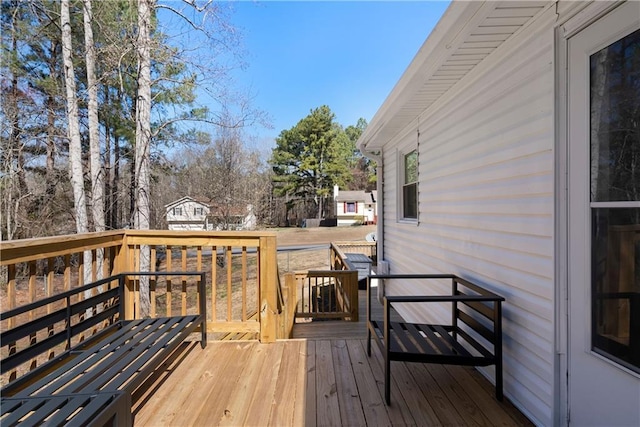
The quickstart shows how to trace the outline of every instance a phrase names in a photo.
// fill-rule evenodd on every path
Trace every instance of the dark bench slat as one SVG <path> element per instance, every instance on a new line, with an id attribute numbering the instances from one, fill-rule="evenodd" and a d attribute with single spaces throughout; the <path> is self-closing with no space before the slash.
<path id="1" fill-rule="evenodd" d="M 405 323 L 405 327 L 408 332 L 416 343 L 419 349 L 419 354 L 428 355 L 437 355 L 443 351 L 438 346 L 440 342 L 434 335 L 432 339 L 429 335 L 430 329 L 421 325 L 409 323 Z"/>
<path id="2" fill-rule="evenodd" d="M 53 416 L 47 420 L 47 425 L 57 426 L 64 425 L 66 422 L 67 418 L 75 412 L 79 410 L 81 411 L 88 403 L 92 401 L 92 396 L 88 395 L 78 395 L 76 396 L 53 396 L 58 403 L 56 407 L 57 411 L 50 411 L 49 414 Z M 104 405 L 110 402 L 109 396 L 103 395 L 95 395 L 93 400 L 99 402 L 102 407 Z M 80 422 L 76 425 L 82 425 Z M 41 411 L 46 414 L 46 411 Z"/>
<path id="3" fill-rule="evenodd" d="M 33 333 L 37 332 L 46 328 L 49 326 L 66 319 L 66 310 L 59 310 L 49 314 L 4 332 L 0 333 L 0 346 L 4 347 L 10 343 L 16 342 L 20 339 L 28 337 Z M 6 364 L 6 359 L 2 361 Z"/>
<path id="4" fill-rule="evenodd" d="M 435 332 L 432 327 L 432 325 L 419 325 L 420 329 L 425 333 L 427 339 L 434 344 L 437 350 L 432 353 L 434 355 L 451 355 L 451 347 L 445 343 L 441 337 L 436 336 Z"/>
<path id="5" fill-rule="evenodd" d="M 33 384 L 18 392 L 18 396 L 28 396 L 37 393 L 39 394 L 44 393 L 54 394 L 50 391 L 60 387 L 59 383 L 65 383 L 68 378 L 72 378 L 79 375 L 94 364 L 92 360 L 86 360 L 91 356 L 100 351 L 109 353 L 120 347 L 124 350 L 136 343 L 130 341 L 139 331 L 122 329 L 122 322 L 112 326 L 111 329 L 116 329 L 115 333 L 109 337 L 110 343 L 105 347 L 104 342 L 100 341 L 90 348 L 84 350 L 82 355 L 78 355 L 74 360 L 73 367 L 65 371 L 60 375 L 60 369 L 55 370 Z M 135 321 L 142 327 L 151 323 L 153 319 L 144 319 L 146 320 Z"/>
<path id="6" fill-rule="evenodd" d="M 101 396 L 106 396 L 108 399 L 97 402 L 93 400 L 78 413 L 72 419 L 74 425 L 81 425 L 89 427 L 102 427 L 109 423 L 118 427 L 122 426 L 127 427 L 133 425 L 131 413 L 131 398 L 130 394 L 122 392 L 117 392 L 113 393 L 100 393 Z"/>
<path id="7" fill-rule="evenodd" d="M 117 288 L 113 288 L 101 292 L 100 294 L 89 297 L 90 298 L 83 299 L 74 303 L 70 306 L 71 311 L 71 315 L 74 315 L 85 312 L 88 308 L 93 308 L 101 304 L 109 304 L 110 300 L 118 297 L 119 289 Z"/>
<path id="8" fill-rule="evenodd" d="M 472 317 L 466 313 L 459 311 L 457 314 L 458 318 L 476 332 L 482 336 L 488 341 L 495 344 L 495 335 L 494 331 L 489 329 L 482 324 L 477 320 Z"/>
<path id="9" fill-rule="evenodd" d="M 456 357 L 460 356 L 465 357 L 472 356 L 467 349 L 464 348 L 454 337 L 450 335 L 448 330 L 441 325 L 431 325 L 435 332 L 436 332 L 440 335 L 440 339 L 450 347 L 449 355 Z"/>
<path id="10" fill-rule="evenodd" d="M 85 368 L 81 371 L 77 370 L 64 378 L 64 381 L 58 381 L 57 387 L 47 387 L 38 393 L 58 394 L 63 393 L 76 393 L 99 390 L 117 374 L 121 376 L 119 365 L 126 365 L 141 355 L 149 346 L 153 342 L 156 329 L 154 325 L 158 319 L 152 319 L 144 326 L 136 321 L 121 323 L 119 334 L 124 335 L 130 330 L 134 332 L 126 344 L 119 346 L 110 346 L 109 351 L 105 348 L 92 353 L 84 352 L 79 356 L 86 361 Z M 124 339 L 119 338 L 117 342 L 124 343 Z M 173 318 L 175 323 L 180 318 Z M 108 377 L 105 379 L 105 372 Z"/>
<path id="11" fill-rule="evenodd" d="M 62 330 L 20 351 L 9 356 L 2 360 L 1 372 L 4 373 L 10 371 L 26 361 L 28 361 L 50 348 L 52 348 L 68 339 L 67 330 Z M 65 320 L 66 316 L 66 308 L 65 308 L 6 332 L 6 336 L 3 336 L 2 347 L 19 339 L 29 337 L 32 333 L 36 333 L 57 322 Z M 99 323 L 108 319 L 118 313 L 118 306 L 113 306 L 97 314 L 78 324 L 71 327 L 71 337 L 74 337 L 85 330 Z"/>
<path id="12" fill-rule="evenodd" d="M 39 408 L 42 407 L 45 402 L 34 399 L 26 399 L 22 400 L 18 399 L 7 399 L 3 398 L 1 401 L 2 405 L 2 426 L 13 426 L 18 425 L 20 420 L 33 411 L 35 411 Z"/>
<path id="13" fill-rule="evenodd" d="M 60 344 L 68 340 L 67 330 L 62 330 L 10 356 L 2 361 L 2 373 L 9 371 L 39 355 L 43 352 Z M 71 327 L 71 336 L 73 337 L 93 326 L 105 321 L 112 316 L 117 313 L 117 308 L 113 308 L 91 317 L 88 321 L 81 322 L 81 325 L 75 325 Z"/>
<path id="14" fill-rule="evenodd" d="M 491 359 L 495 359 L 494 355 L 485 347 L 479 343 L 474 339 L 468 333 L 461 329 L 458 329 L 457 333 L 466 341 L 472 345 L 484 358 Z"/>
<path id="15" fill-rule="evenodd" d="M 153 344 L 140 349 L 140 354 L 136 357 L 130 355 L 111 368 L 95 381 L 88 385 L 89 388 L 99 388 L 106 391 L 113 391 L 121 389 L 122 385 L 127 383 L 125 389 L 132 393 L 145 380 L 150 372 L 153 371 L 153 366 L 148 370 L 144 370 L 133 378 L 133 374 L 139 370 L 161 350 L 167 347 L 167 353 L 171 353 L 183 340 L 177 339 L 181 334 L 187 336 L 190 332 L 186 332 L 187 327 L 191 322 L 196 328 L 195 323 L 198 316 L 187 316 L 189 317 L 156 319 L 164 322 L 158 325 L 167 329 L 161 338 L 156 335 L 150 335 L 157 339 Z M 113 378 L 113 372 L 118 372 L 117 377 Z M 173 339 L 173 345 L 169 344 Z"/>
<path id="16" fill-rule="evenodd" d="M 58 426 L 62 426 L 69 422 L 68 420 L 71 415 L 77 412 L 73 417 L 73 425 L 86 425 L 96 414 L 105 409 L 114 402 L 114 394 L 100 393 L 91 395 L 79 395 L 66 397 L 64 404 L 59 409 L 51 418 L 47 420 L 47 425 Z"/>
<path id="17" fill-rule="evenodd" d="M 460 303 L 463 304 L 469 307 L 469 308 L 482 315 L 489 320 L 493 320 L 493 316 L 494 312 L 493 308 L 489 306 L 484 302 L 479 302 L 469 301 Z M 459 293 L 459 295 L 468 295 L 463 293 Z M 492 304 L 496 304 L 493 301 Z"/>
<path id="18" fill-rule="evenodd" d="M 42 377 L 44 372 L 46 373 L 58 369 L 57 365 L 68 363 L 64 360 L 76 357 L 71 351 L 75 352 L 79 349 L 89 348 L 102 340 L 106 336 L 111 335 L 113 330 L 119 328 L 118 324 L 114 324 L 98 332 L 75 346 L 70 350 L 66 350 L 38 367 L 38 368 L 20 377 L 16 380 L 6 385 L 2 390 L 2 396 L 24 396 L 23 388 L 30 387 L 34 384 L 34 378 Z M 49 339 L 60 334 L 57 334 L 46 339 Z M 40 387 L 47 384 L 45 381 Z"/>
<path id="19" fill-rule="evenodd" d="M 390 322 L 389 329 L 389 333 L 390 337 L 393 337 L 393 341 L 390 341 L 390 347 L 391 351 L 412 353 L 416 353 L 417 349 L 413 343 L 407 338 L 405 329 L 403 323 L 394 322 Z"/>
<path id="20" fill-rule="evenodd" d="M 36 426 L 44 424 L 51 426 L 77 425 L 86 426 L 103 426 L 113 419 L 116 425 L 132 426 L 131 417 L 131 404 L 130 397 L 125 393 L 115 392 L 117 393 L 96 393 L 73 395 L 43 396 L 19 398 L 2 398 L 2 426 Z"/>

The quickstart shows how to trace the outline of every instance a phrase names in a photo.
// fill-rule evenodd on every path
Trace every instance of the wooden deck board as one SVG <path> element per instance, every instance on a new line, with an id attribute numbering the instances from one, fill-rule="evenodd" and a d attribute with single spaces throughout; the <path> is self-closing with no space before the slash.
<path id="1" fill-rule="evenodd" d="M 337 393 L 337 387 L 330 341 L 325 340 L 316 342 L 316 410 L 317 426 L 340 425 L 340 412 Z"/>
<path id="2" fill-rule="evenodd" d="M 240 342 L 219 341 L 209 342 L 206 350 L 192 344 L 149 386 L 151 391 L 142 402 L 135 414 L 135 423 L 140 426 L 253 425 L 299 426 L 332 425 L 527 425 L 533 425 L 508 402 L 495 401 L 493 386 L 473 368 L 412 363 L 392 362 L 392 405 L 385 406 L 382 376 L 383 357 L 374 345 L 372 357 L 366 356 L 366 339 L 342 340 L 338 339 L 306 340 L 281 340 L 272 344 L 262 344 L 256 341 Z"/>
<path id="3" fill-rule="evenodd" d="M 332 341 L 332 352 L 336 373 L 336 380 L 341 421 L 345 425 L 360 426 L 365 424 L 365 417 L 363 412 L 358 389 L 352 366 L 351 358 L 348 350 L 346 341 L 342 340 Z"/>
<path id="4" fill-rule="evenodd" d="M 173 425 L 272 425 L 276 426 L 375 425 L 477 425 L 528 426 L 532 425 L 509 401 L 499 402 L 495 399 L 493 386 L 474 368 L 413 363 L 392 362 L 391 407 L 384 404 L 383 356 L 374 343 L 371 358 L 366 355 L 365 315 L 360 315 L 361 322 L 327 321 L 296 325 L 293 335 L 299 339 L 284 340 L 271 344 L 262 344 L 256 341 L 213 341 L 203 350 L 197 345 L 191 345 L 167 365 L 167 369 L 156 376 L 156 381 L 137 405 L 135 423 L 140 426 Z M 365 293 L 360 291 L 361 313 L 365 313 Z M 381 317 L 381 306 L 375 302 L 373 311 Z"/>

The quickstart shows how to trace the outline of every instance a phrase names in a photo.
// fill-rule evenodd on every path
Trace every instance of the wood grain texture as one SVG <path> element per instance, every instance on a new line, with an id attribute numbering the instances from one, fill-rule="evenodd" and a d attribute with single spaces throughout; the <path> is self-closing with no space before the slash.
<path id="1" fill-rule="evenodd" d="M 238 425 L 310 426 L 439 425 L 533 425 L 507 401 L 500 403 L 493 396 L 493 386 L 473 368 L 392 362 L 392 405 L 387 407 L 384 403 L 384 390 L 382 374 L 383 357 L 374 345 L 372 357 L 366 356 L 366 340 L 319 339 L 315 340 L 294 339 L 265 344 L 254 341 L 243 342 L 213 341 L 203 351 L 197 344 L 189 347 L 188 354 L 168 367 L 171 373 L 158 380 L 163 383 L 150 385 L 151 392 L 136 414 L 135 423 L 140 426 L 173 425 Z"/>

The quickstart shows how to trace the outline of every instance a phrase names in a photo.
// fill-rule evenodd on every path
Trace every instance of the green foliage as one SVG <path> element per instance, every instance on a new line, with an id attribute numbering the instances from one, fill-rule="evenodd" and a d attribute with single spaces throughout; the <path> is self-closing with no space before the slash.
<path id="1" fill-rule="evenodd" d="M 291 129 L 282 131 L 276 141 L 276 146 L 273 150 L 270 162 L 274 173 L 275 194 L 288 197 L 290 207 L 297 203 L 312 204 L 319 218 L 324 214 L 325 201 L 332 192 L 334 184 L 343 187 L 350 181 L 350 162 L 353 155 L 354 143 L 339 123 L 335 122 L 335 114 L 325 105 L 311 111 L 309 115 L 301 120 Z"/>

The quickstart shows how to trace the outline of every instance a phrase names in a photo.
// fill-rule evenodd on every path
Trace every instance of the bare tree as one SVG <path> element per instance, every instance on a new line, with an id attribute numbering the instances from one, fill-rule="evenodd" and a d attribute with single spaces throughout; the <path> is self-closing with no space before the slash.
<path id="1" fill-rule="evenodd" d="M 84 0 L 83 17 L 84 24 L 85 58 L 87 77 L 88 105 L 88 119 L 90 154 L 91 186 L 91 207 L 94 230 L 98 232 L 105 230 L 104 185 L 104 175 L 100 159 L 99 121 L 98 112 L 98 85 L 95 72 L 96 64 L 95 48 L 92 25 L 93 19 L 92 4 L 91 0 Z M 102 278 L 102 266 L 104 255 L 103 248 L 96 251 L 96 270 L 98 279 Z"/>
<path id="2" fill-rule="evenodd" d="M 150 221 L 150 204 L 149 200 L 150 182 L 150 155 L 151 133 L 151 58 L 150 54 L 151 40 L 151 15 L 155 4 L 155 0 L 140 0 L 138 6 L 138 34 L 137 43 L 138 67 L 138 86 L 136 104 L 136 133 L 135 156 L 135 201 L 134 220 L 135 228 L 140 230 L 149 229 Z M 140 307 L 142 315 L 147 315 L 150 310 L 149 282 L 140 278 Z M 148 246 L 143 246 L 140 252 L 140 271 L 148 271 L 150 266 L 150 255 Z"/>
<path id="3" fill-rule="evenodd" d="M 85 55 L 87 74 L 88 110 L 88 118 L 90 153 L 91 183 L 91 201 L 93 222 L 95 231 L 105 231 L 104 205 L 104 176 L 101 164 L 100 157 L 99 123 L 98 112 L 98 83 L 96 77 L 96 57 L 94 39 L 92 26 L 93 22 L 92 4 L 91 0 L 84 0 L 84 7 L 83 11 L 84 23 Z"/>
<path id="4" fill-rule="evenodd" d="M 61 9 L 62 49 L 64 68 L 64 77 L 66 92 L 66 107 L 68 122 L 69 152 L 69 160 L 70 176 L 73 189 L 76 226 L 77 233 L 84 233 L 88 232 L 88 222 L 83 177 L 82 155 L 81 138 L 79 126 L 78 103 L 77 104 L 75 73 L 72 56 L 72 39 L 69 9 L 69 0 L 61 0 Z"/>

